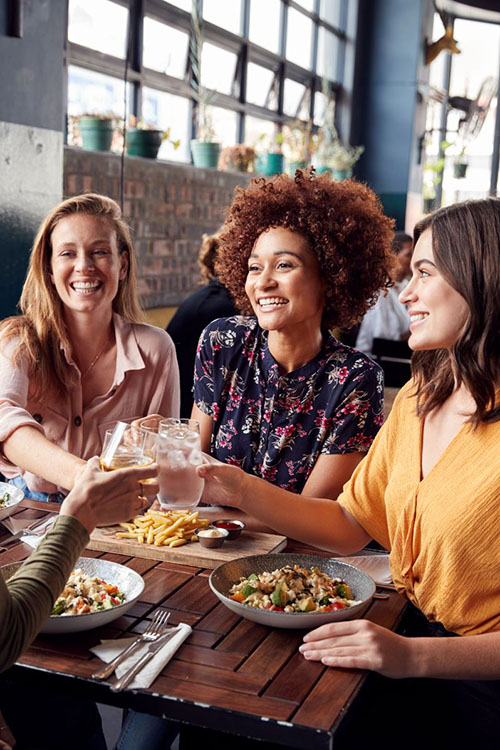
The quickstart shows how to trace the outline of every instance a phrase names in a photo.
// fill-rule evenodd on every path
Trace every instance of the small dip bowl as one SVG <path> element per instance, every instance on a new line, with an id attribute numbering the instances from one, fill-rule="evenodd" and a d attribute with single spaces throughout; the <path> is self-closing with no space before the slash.
<path id="1" fill-rule="evenodd" d="M 212 526 L 199 528 L 194 532 L 202 546 L 209 548 L 219 548 L 229 536 L 229 532 L 225 529 L 221 528 L 215 528 Z"/>
<path id="2" fill-rule="evenodd" d="M 230 540 L 235 539 L 240 536 L 241 532 L 245 528 L 246 524 L 242 521 L 233 519 L 221 519 L 212 523 L 212 526 L 218 529 L 224 530 L 228 530 L 228 535 Z"/>

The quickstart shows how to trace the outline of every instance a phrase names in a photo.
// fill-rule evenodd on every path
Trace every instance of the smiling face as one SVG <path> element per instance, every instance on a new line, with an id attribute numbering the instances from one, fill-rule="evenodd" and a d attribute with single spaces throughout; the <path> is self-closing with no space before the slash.
<path id="1" fill-rule="evenodd" d="M 260 326 L 268 331 L 286 331 L 298 336 L 301 330 L 320 330 L 324 303 L 324 287 L 320 278 L 318 261 L 304 236 L 283 227 L 275 227 L 264 232 L 258 237 L 248 261 L 248 272 L 245 289 Z"/>
<path id="2" fill-rule="evenodd" d="M 399 296 L 400 301 L 408 306 L 411 320 L 409 346 L 414 350 L 449 349 L 455 344 L 464 329 L 469 315 L 469 309 L 465 300 L 445 279 L 437 268 L 432 245 L 432 232 L 428 228 L 421 235 L 415 247 L 411 264 L 413 274 L 410 282 Z"/>
<path id="3" fill-rule="evenodd" d="M 127 274 L 128 260 L 127 253 L 119 254 L 116 235 L 112 224 L 107 218 L 85 214 L 73 214 L 60 220 L 51 233 L 51 279 L 64 306 L 65 314 L 77 313 L 111 312 L 113 300 L 117 294 L 119 282 Z"/>

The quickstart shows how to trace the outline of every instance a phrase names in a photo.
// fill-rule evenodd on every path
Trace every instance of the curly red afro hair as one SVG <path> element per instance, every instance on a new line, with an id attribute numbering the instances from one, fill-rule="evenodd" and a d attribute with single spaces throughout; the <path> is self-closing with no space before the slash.
<path id="1" fill-rule="evenodd" d="M 318 259 L 321 278 L 326 281 L 325 304 L 322 324 L 328 328 L 334 327 L 347 328 L 359 321 L 367 310 L 375 301 L 380 290 L 390 285 L 389 273 L 394 263 L 392 254 L 393 220 L 384 216 L 381 204 L 375 193 L 365 185 L 351 180 L 336 183 L 326 176 L 316 176 L 314 171 L 297 170 L 294 179 L 283 174 L 271 179 L 254 178 L 246 189 L 237 188 L 221 234 L 215 269 L 219 280 L 231 293 L 238 308 L 245 314 L 252 314 L 252 309 L 245 291 L 248 258 L 259 235 L 271 227 L 284 227 L 304 235 Z"/>

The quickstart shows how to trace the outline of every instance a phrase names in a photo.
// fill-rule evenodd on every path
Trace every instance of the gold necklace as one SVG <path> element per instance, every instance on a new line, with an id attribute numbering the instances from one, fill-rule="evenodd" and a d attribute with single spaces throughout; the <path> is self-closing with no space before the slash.
<path id="1" fill-rule="evenodd" d="M 95 357 L 94 358 L 89 366 L 86 370 L 81 376 L 81 380 L 83 380 L 93 368 L 96 363 L 103 352 L 107 342 L 107 340 L 105 340 L 105 341 Z"/>

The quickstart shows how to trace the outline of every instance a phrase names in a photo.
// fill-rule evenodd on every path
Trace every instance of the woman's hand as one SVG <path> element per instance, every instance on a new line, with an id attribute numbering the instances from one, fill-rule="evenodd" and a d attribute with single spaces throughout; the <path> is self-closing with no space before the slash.
<path id="1" fill-rule="evenodd" d="M 76 479 L 74 487 L 62 504 L 60 514 L 75 516 L 85 527 L 89 533 L 98 525 L 107 525 L 128 520 L 139 513 L 148 505 L 148 501 L 143 497 L 144 489 L 140 484 L 141 480 L 151 479 L 157 477 L 158 467 L 155 463 L 147 466 L 125 468 L 107 472 L 100 470 L 99 459 L 95 457 L 89 460 Z M 146 484 L 148 494 L 156 494 L 159 490 L 157 482 Z"/>
<path id="2" fill-rule="evenodd" d="M 246 495 L 248 480 L 248 475 L 240 468 L 217 461 L 216 463 L 205 463 L 198 467 L 197 471 L 199 476 L 205 480 L 205 487 L 203 495 L 203 501 L 236 507 L 244 509 L 244 500 Z M 213 457 L 209 460 L 214 461 Z"/>
<path id="3" fill-rule="evenodd" d="M 328 666 L 344 668 L 369 669 L 391 678 L 402 678 L 411 677 L 413 672 L 412 663 L 413 648 L 415 640 L 396 634 L 385 628 L 363 619 L 326 624 L 304 635 L 304 643 L 298 648 L 306 659 L 319 661 Z"/>
<path id="4" fill-rule="evenodd" d="M 0 750 L 12 750 L 16 743 L 16 741 L 5 720 L 1 712 L 0 713 Z"/>

